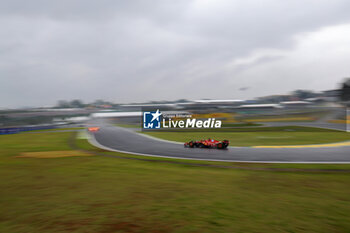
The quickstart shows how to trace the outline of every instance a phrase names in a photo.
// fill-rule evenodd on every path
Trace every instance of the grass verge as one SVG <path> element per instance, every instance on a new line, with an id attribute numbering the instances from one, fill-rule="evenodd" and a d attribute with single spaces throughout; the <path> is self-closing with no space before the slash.
<path id="1" fill-rule="evenodd" d="M 146 161 L 110 158 L 101 156 L 42 159 L 32 158 L 14 158 L 23 152 L 72 150 L 67 143 L 71 133 L 67 132 L 61 133 L 49 132 L 35 135 L 23 134 L 0 136 L 0 210 L 0 232 L 158 232 L 350 232 L 349 214 L 350 210 L 350 174 L 334 173 L 303 173 L 239 170 L 208 167 L 197 167 L 180 164 L 162 163 L 153 163 Z M 79 139 L 76 144 L 82 148 L 106 153 L 87 144 L 86 140 Z M 128 156 L 118 153 L 113 153 L 123 156 Z"/>

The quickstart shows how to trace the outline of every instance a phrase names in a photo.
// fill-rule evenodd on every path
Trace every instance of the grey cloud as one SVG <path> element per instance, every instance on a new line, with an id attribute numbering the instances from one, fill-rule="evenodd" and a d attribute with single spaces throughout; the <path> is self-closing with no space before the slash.
<path id="1" fill-rule="evenodd" d="M 13 106 L 53 104 L 59 99 L 79 98 L 88 101 L 101 98 L 119 102 L 126 102 L 163 99 L 196 98 L 251 98 L 257 95 L 271 92 L 286 91 L 279 84 L 267 86 L 264 91 L 258 91 L 253 87 L 245 92 L 235 92 L 237 86 L 251 86 L 255 83 L 263 83 L 265 78 L 260 73 L 245 75 L 245 70 L 251 70 L 277 60 L 284 61 L 284 57 L 267 55 L 250 64 L 227 70 L 227 66 L 232 60 L 247 56 L 260 49 L 279 49 L 291 51 L 296 47 L 294 36 L 315 31 L 325 27 L 349 22 L 350 4 L 346 1 L 271 1 L 167 1 L 163 0 L 145 1 L 114 1 L 110 0 L 94 1 L 73 0 L 55 1 L 23 1 L 3 1 L 0 13 L 0 106 Z M 275 76 L 284 77 L 282 71 Z M 295 85 L 300 85 L 300 81 L 295 80 Z"/>

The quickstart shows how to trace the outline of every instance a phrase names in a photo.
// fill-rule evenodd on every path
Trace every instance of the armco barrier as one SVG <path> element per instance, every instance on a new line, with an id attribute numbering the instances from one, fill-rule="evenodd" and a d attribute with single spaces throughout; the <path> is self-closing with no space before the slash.
<path id="1" fill-rule="evenodd" d="M 12 134 L 19 133 L 25 131 L 39 130 L 50 129 L 56 128 L 56 126 L 52 126 L 51 125 L 47 126 L 32 126 L 14 127 L 0 128 L 0 135 L 8 134 Z"/>

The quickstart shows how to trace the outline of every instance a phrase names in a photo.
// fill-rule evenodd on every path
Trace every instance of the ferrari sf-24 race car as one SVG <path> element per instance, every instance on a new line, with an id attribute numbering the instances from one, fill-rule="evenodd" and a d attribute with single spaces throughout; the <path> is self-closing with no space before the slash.
<path id="1" fill-rule="evenodd" d="M 195 141 L 186 142 L 184 145 L 184 147 L 195 148 L 193 147 L 205 148 L 209 148 L 224 149 L 228 147 L 229 143 L 229 141 L 227 140 L 220 141 L 212 139 L 208 138 L 210 139 L 205 140 Z"/>

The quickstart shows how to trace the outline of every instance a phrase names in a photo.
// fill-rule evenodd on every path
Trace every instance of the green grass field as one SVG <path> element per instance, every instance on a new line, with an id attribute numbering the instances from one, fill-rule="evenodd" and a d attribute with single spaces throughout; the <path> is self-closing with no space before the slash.
<path id="1" fill-rule="evenodd" d="M 34 232 L 182 232 L 350 232 L 350 173 L 325 173 L 256 171 L 203 167 L 112 158 L 100 156 L 53 158 L 48 159 L 30 158 L 15 158 L 23 152 L 73 150 L 66 144 L 72 132 L 49 132 L 37 134 L 0 135 L 0 232 Z M 81 148 L 100 151 L 87 144 L 86 140 L 80 139 L 76 143 Z"/>
<path id="2" fill-rule="evenodd" d="M 42 130 L 38 130 L 28 131 L 31 132 L 36 132 L 51 131 L 58 131 L 73 130 L 80 130 L 85 128 L 83 127 L 72 127 L 68 128 L 64 127 L 65 128 L 58 128 L 48 129 Z"/>
<path id="3" fill-rule="evenodd" d="M 297 145 L 316 144 L 340 142 L 350 140 L 350 133 L 332 130 L 304 127 L 288 126 L 286 127 L 263 127 L 242 129 L 238 129 L 202 130 L 180 130 L 168 132 L 162 131 L 155 131 L 141 132 L 152 136 L 172 141 L 187 142 L 192 140 L 196 140 L 209 138 L 213 138 L 218 140 L 222 140 L 226 139 L 230 141 L 230 146 L 252 146 L 275 145 Z"/>
<path id="4" fill-rule="evenodd" d="M 126 128 L 139 128 L 142 126 L 139 124 L 113 124 L 116 126 Z"/>

